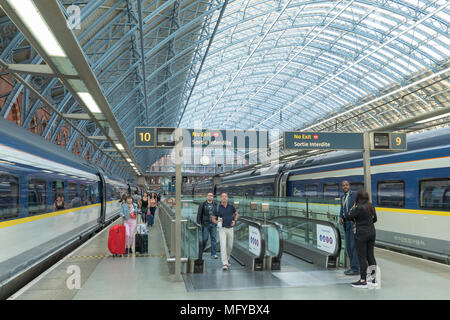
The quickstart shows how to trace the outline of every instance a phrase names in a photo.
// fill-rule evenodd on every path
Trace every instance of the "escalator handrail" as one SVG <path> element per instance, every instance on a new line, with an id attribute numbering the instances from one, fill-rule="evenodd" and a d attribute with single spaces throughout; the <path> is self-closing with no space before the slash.
<path id="1" fill-rule="evenodd" d="M 304 222 L 312 222 L 318 224 L 325 225 L 331 227 L 335 232 L 337 239 L 336 238 L 337 242 L 335 249 L 335 251 L 329 256 L 335 257 L 339 256 L 341 248 L 342 243 L 340 231 L 339 230 L 334 223 L 327 221 L 296 216 L 292 216 L 286 215 L 288 216 L 276 216 L 271 218 L 271 220 L 281 219 L 284 218 L 298 220 Z"/>
<path id="2" fill-rule="evenodd" d="M 247 217 L 245 218 L 252 219 L 258 221 L 259 221 L 262 223 L 269 224 L 275 227 L 278 233 L 279 239 L 279 250 L 277 256 L 275 257 L 279 260 L 281 259 L 283 251 L 283 239 L 281 227 L 279 223 L 274 221 L 266 220 L 264 222 L 264 219 L 255 217 Z"/>
<path id="3" fill-rule="evenodd" d="M 261 223 L 251 220 L 251 218 L 250 217 L 242 216 L 238 218 L 237 222 L 242 222 L 249 225 L 254 227 L 258 229 L 260 233 L 261 237 L 261 250 L 258 259 L 263 260 L 265 256 L 266 245 L 265 241 L 265 235 L 264 230 Z"/>
<path id="4" fill-rule="evenodd" d="M 199 250 L 198 255 L 198 261 L 201 261 L 203 257 L 202 258 L 203 252 L 203 232 L 202 227 L 196 220 L 191 217 L 188 217 L 188 221 L 189 221 L 197 227 L 198 237 L 198 242 L 199 240 L 198 246 Z"/>

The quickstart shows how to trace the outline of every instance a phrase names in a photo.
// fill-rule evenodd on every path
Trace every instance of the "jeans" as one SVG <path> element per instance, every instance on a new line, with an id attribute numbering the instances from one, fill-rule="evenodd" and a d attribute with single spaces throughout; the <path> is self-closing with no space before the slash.
<path id="1" fill-rule="evenodd" d="M 214 223 L 210 223 L 202 226 L 203 239 L 203 251 L 206 247 L 206 244 L 208 240 L 209 234 L 211 238 L 211 256 L 216 255 L 216 241 L 217 227 Z"/>
<path id="2" fill-rule="evenodd" d="M 347 252 L 350 262 L 350 269 L 353 271 L 358 272 L 360 271 L 359 267 L 358 256 L 355 244 L 355 239 L 353 231 L 353 226 L 351 221 L 345 221 L 344 223 L 345 239 L 346 253 Z"/>
<path id="3" fill-rule="evenodd" d="M 233 228 L 226 228 L 222 227 L 220 228 L 219 229 L 219 235 L 220 243 L 221 257 L 222 263 L 223 265 L 227 265 L 230 259 L 233 246 L 234 231 Z"/>
<path id="4" fill-rule="evenodd" d="M 366 280 L 368 266 L 375 266 L 376 262 L 374 254 L 375 236 L 375 232 L 357 232 L 356 237 L 356 246 L 359 262 L 361 279 Z"/>

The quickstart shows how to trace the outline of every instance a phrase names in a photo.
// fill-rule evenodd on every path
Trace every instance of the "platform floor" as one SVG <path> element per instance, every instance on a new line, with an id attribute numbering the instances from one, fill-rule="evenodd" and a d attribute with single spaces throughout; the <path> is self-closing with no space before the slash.
<path id="1" fill-rule="evenodd" d="M 133 256 L 118 258 L 112 258 L 107 248 L 108 227 L 58 263 L 9 299 L 129 299 L 133 300 L 146 299 L 154 300 L 185 299 L 211 299 L 215 300 L 230 299 L 298 299 L 302 300 L 341 299 L 450 299 L 450 266 L 445 265 L 376 248 L 376 258 L 381 270 L 382 288 L 378 290 L 352 288 L 349 284 L 359 278 L 343 275 L 343 270 L 331 271 L 322 270 L 287 254 L 283 256 L 281 271 L 249 272 L 234 260 L 229 271 L 222 271 L 220 259 L 210 259 L 209 253 L 205 253 L 206 271 L 202 274 L 188 274 L 183 276 L 184 281 L 175 281 L 174 277 L 169 275 L 162 242 L 161 231 L 158 218 L 149 233 L 149 255 L 140 257 Z M 68 289 L 66 283 L 68 277 L 67 268 L 74 265 L 81 268 L 81 289 Z"/>

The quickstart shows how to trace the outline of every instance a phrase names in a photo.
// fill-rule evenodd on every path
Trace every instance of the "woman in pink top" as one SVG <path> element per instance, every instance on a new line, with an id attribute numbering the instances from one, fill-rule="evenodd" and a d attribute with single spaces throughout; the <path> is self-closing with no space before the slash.
<path id="1" fill-rule="evenodd" d="M 138 212 L 137 204 L 133 203 L 133 198 L 129 195 L 126 200 L 126 202 L 122 206 L 120 214 L 124 220 L 124 225 L 126 229 L 126 250 L 125 254 L 133 253 L 132 249 L 134 237 L 136 226 L 136 220 Z"/>

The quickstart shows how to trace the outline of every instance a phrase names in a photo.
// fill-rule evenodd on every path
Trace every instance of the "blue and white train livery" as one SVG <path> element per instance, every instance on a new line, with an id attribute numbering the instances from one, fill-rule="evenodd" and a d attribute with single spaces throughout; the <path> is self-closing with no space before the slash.
<path id="1" fill-rule="evenodd" d="M 0 120 L 0 238 L 1 248 L 0 255 L 0 296 L 5 297 L 12 291 L 14 280 L 26 282 L 23 272 L 42 263 L 58 252 L 89 236 L 117 217 L 120 209 L 119 201 L 121 194 L 128 191 L 128 185 L 119 179 L 108 176 L 99 169 L 67 151 L 5 120 Z"/>

